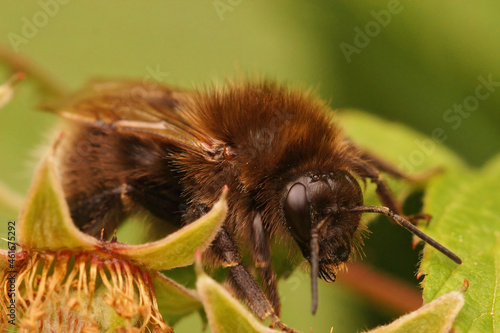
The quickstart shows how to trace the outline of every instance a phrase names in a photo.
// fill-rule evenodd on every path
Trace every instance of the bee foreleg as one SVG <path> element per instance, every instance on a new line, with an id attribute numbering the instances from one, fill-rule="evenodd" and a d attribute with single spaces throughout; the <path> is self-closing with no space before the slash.
<path id="1" fill-rule="evenodd" d="M 417 174 L 408 174 L 399 169 L 399 168 L 390 162 L 385 160 L 379 156 L 356 146 L 356 145 L 351 142 L 350 144 L 358 149 L 361 153 L 361 158 L 372 165 L 378 170 L 398 179 L 402 179 L 411 182 L 419 182 L 424 181 L 429 178 L 443 171 L 442 167 L 437 167 L 426 170 Z"/>
<path id="2" fill-rule="evenodd" d="M 359 160 L 356 164 L 356 173 L 362 177 L 370 179 L 371 181 L 375 183 L 377 187 L 376 192 L 383 205 L 387 207 L 391 210 L 398 215 L 405 216 L 402 211 L 401 203 L 397 200 L 389 188 L 386 182 L 381 178 L 379 170 L 374 166 L 366 162 L 359 162 Z M 424 220 L 429 221 L 431 217 L 427 214 L 414 214 L 416 215 L 406 216 L 412 223 L 416 223 L 420 220 Z"/>
<path id="3" fill-rule="evenodd" d="M 363 178 L 367 178 L 377 185 L 376 193 L 383 205 L 387 207 L 397 214 L 402 216 L 402 209 L 401 205 L 394 196 L 386 182 L 382 179 L 379 170 L 375 167 L 364 161 L 355 161 L 355 172 Z"/>
<path id="4" fill-rule="evenodd" d="M 275 313 L 270 304 L 253 278 L 246 268 L 241 263 L 241 256 L 238 251 L 237 246 L 225 228 L 223 227 L 212 244 L 211 249 L 223 263 L 223 265 L 230 268 L 229 272 L 228 281 L 230 286 L 237 294 L 241 298 L 245 299 L 254 313 L 262 320 Z"/>
<path id="5" fill-rule="evenodd" d="M 263 282 L 265 294 L 272 305 L 277 316 L 280 316 L 280 300 L 277 287 L 277 281 L 276 276 L 270 265 L 271 259 L 271 254 L 270 249 L 265 231 L 262 222 L 261 214 L 257 212 L 254 217 L 251 232 L 252 244 L 254 245 L 250 249 L 253 259 Z"/>
<path id="6" fill-rule="evenodd" d="M 223 227 L 210 247 L 213 252 L 229 269 L 228 282 L 231 289 L 242 299 L 246 300 L 249 307 L 255 315 L 262 319 L 270 318 L 272 326 L 277 327 L 288 332 L 296 332 L 282 323 L 268 300 L 250 273 L 241 263 L 241 256 L 238 251 L 237 246 L 225 228 Z"/>

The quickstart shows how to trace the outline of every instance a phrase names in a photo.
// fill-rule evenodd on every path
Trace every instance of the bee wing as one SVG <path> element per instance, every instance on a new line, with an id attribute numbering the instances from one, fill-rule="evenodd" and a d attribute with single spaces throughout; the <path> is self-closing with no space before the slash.
<path id="1" fill-rule="evenodd" d="M 186 110 L 186 105 L 192 101 L 194 93 L 181 91 L 157 84 L 137 81 L 98 81 L 90 84 L 89 88 L 72 98 L 60 108 L 50 110 L 65 118 L 78 123 L 97 124 L 108 124 L 118 131 L 133 131 L 145 132 L 161 136 L 177 146 L 185 148 L 199 148 L 201 143 L 211 144 L 209 140 L 202 135 L 192 124 L 189 120 L 189 114 Z"/>

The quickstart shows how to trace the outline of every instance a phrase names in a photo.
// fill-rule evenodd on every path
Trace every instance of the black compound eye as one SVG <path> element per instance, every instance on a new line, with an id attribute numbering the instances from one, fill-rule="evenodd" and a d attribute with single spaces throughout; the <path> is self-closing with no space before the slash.
<path id="1" fill-rule="evenodd" d="M 297 241 L 304 243 L 310 241 L 311 227 L 311 220 L 309 208 L 309 204 L 306 192 L 306 187 L 302 184 L 296 182 L 290 189 L 285 200 L 284 209 L 286 220 L 291 230 L 292 234 Z"/>

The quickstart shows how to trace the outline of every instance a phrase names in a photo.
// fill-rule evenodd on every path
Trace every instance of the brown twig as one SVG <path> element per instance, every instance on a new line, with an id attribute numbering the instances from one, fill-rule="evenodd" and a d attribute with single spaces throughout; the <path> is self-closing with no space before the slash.
<path id="1" fill-rule="evenodd" d="M 60 83 L 52 78 L 53 77 L 43 70 L 32 61 L 20 54 L 16 53 L 1 45 L 0 46 L 0 62 L 2 62 L 9 66 L 13 71 L 25 73 L 27 77 L 35 80 L 46 92 L 56 96 L 64 96 L 68 95 L 68 90 Z"/>
<path id="2" fill-rule="evenodd" d="M 401 313 L 405 313 L 413 311 L 421 307 L 423 303 L 422 296 L 419 290 L 396 278 L 387 274 L 375 270 L 365 265 L 357 263 L 350 263 L 348 271 L 339 272 L 336 280 L 364 295 L 375 302 L 386 306 Z"/>

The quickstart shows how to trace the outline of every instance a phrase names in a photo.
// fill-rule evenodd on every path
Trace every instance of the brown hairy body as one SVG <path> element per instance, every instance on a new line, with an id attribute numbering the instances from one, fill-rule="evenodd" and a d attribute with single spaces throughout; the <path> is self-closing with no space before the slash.
<path id="1" fill-rule="evenodd" d="M 229 213 L 224 226 L 205 256 L 206 262 L 229 267 L 229 281 L 236 292 L 260 318 L 270 317 L 272 324 L 285 330 L 290 330 L 278 320 L 280 305 L 276 284 L 276 277 L 270 266 L 271 258 L 269 240 L 273 237 L 296 244 L 312 267 L 313 313 L 316 308 L 316 276 L 334 282 L 337 269 L 347 261 L 351 252 L 359 243 L 359 220 L 362 212 L 389 213 L 364 206 L 358 180 L 370 179 L 377 184 L 377 193 L 397 221 L 402 210 L 380 177 L 379 170 L 404 178 L 397 170 L 361 150 L 345 138 L 331 118 L 327 107 L 308 93 L 267 82 L 229 84 L 223 89 L 193 92 L 183 92 L 165 87 L 147 86 L 134 82 L 104 82 L 93 85 L 91 92 L 77 97 L 57 112 L 72 122 L 73 128 L 67 132 L 58 152 L 64 189 L 76 226 L 97 237 L 103 229 L 108 236 L 124 218 L 139 211 L 145 211 L 175 229 L 196 219 L 215 203 L 225 184 L 229 187 L 228 201 Z M 241 262 L 240 248 L 246 243 L 263 283 L 264 294 Z"/>
<path id="2" fill-rule="evenodd" d="M 255 211 L 262 211 L 262 222 L 269 235 L 288 235 L 282 211 L 284 186 L 299 173 L 343 169 L 354 172 L 355 165 L 350 162 L 359 156 L 359 150 L 348 143 L 330 117 L 324 104 L 301 91 L 291 92 L 272 83 L 246 84 L 231 86 L 226 92 L 218 90 L 208 94 L 193 94 L 179 102 L 166 88 L 161 99 L 154 99 L 149 107 L 172 105 L 176 106 L 169 110 L 199 140 L 196 147 L 183 148 L 154 132 L 116 128 L 111 121 L 100 120 L 99 110 L 92 111 L 96 121 L 81 124 L 67 132 L 60 159 L 64 186 L 77 225 L 85 231 L 96 236 L 100 235 L 102 227 L 108 236 L 124 217 L 142 207 L 157 217 L 168 221 L 177 227 L 198 217 L 194 211 L 182 212 L 183 208 L 202 205 L 212 207 L 226 184 L 229 188 L 228 203 L 231 211 L 224 227 L 233 235 L 246 235 Z M 110 104 L 110 109 L 130 108 L 129 91 L 120 91 Z M 86 209 L 90 205 L 95 206 L 96 200 L 106 205 L 102 212 Z M 84 100 L 70 106 L 77 111 L 86 105 Z"/>

